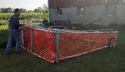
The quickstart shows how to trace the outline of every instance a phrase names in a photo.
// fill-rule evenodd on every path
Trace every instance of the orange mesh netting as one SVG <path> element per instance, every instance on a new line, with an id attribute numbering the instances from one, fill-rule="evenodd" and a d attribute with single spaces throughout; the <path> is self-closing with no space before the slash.
<path id="1" fill-rule="evenodd" d="M 108 46 L 110 38 L 110 32 L 77 32 L 73 31 L 75 32 L 67 32 L 59 33 L 59 56 L 60 60 L 67 59 L 65 58 L 70 58 L 82 55 L 82 54 L 86 53 L 103 48 L 103 47 Z M 21 43 L 25 48 L 26 46 L 26 49 L 29 53 L 31 50 L 31 53 L 51 63 L 55 61 L 56 61 L 56 33 L 52 33 L 54 32 L 51 30 L 39 29 L 34 27 L 32 28 L 29 26 L 23 26 L 21 32 Z M 31 35 L 31 31 L 33 28 L 33 44 L 32 46 L 34 47 L 31 47 L 31 40 L 32 36 Z M 116 38 L 117 36 L 117 32 L 113 32 L 112 37 Z M 23 43 L 22 41 L 23 39 Z"/>

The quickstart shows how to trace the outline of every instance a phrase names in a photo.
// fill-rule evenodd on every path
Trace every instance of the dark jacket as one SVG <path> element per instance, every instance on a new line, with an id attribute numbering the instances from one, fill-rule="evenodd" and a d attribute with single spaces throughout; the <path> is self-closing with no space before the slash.
<path id="1" fill-rule="evenodd" d="M 19 16 L 15 14 L 16 15 L 11 16 L 9 23 L 9 29 L 16 30 L 18 31 L 20 26 L 22 26 L 19 22 Z"/>

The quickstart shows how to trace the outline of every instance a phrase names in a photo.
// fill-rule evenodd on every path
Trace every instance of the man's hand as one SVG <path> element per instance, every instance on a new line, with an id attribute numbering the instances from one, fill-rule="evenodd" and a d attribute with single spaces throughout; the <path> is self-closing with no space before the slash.
<path id="1" fill-rule="evenodd" d="M 21 24 L 23 26 L 26 24 Z"/>

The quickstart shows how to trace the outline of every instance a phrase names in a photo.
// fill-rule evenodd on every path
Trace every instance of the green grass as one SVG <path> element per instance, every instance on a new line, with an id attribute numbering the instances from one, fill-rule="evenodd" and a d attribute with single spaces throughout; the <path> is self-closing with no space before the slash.
<path id="1" fill-rule="evenodd" d="M 30 54 L 25 51 L 21 49 L 21 54 L 17 54 L 15 53 L 15 49 L 16 48 L 12 47 L 12 54 L 10 55 L 6 55 L 5 52 L 5 47 L 1 48 L 0 49 L 0 72 L 124 72 L 125 70 L 125 38 L 125 25 L 115 27 L 115 29 L 119 31 L 118 40 L 118 46 L 114 49 L 108 50 L 110 49 L 103 49 L 95 52 L 80 56 L 80 57 L 64 60 L 64 61 L 58 64 L 50 64 L 42 59 L 39 58 Z M 8 34 L 7 36 L 6 31 L 4 33 L 4 30 L 2 34 L 0 31 L 0 36 L 2 35 L 6 35 L 7 38 Z M 113 27 L 108 27 L 111 28 Z"/>

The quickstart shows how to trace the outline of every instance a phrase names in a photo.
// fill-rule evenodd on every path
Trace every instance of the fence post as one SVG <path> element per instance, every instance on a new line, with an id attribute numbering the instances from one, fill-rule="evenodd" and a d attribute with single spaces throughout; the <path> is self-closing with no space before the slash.
<path id="1" fill-rule="evenodd" d="M 56 63 L 59 63 L 59 33 L 57 31 L 56 36 Z"/>
<path id="2" fill-rule="evenodd" d="M 22 33 L 22 45 L 24 45 L 24 41 L 23 34 L 23 28 L 21 29 Z"/>
<path id="3" fill-rule="evenodd" d="M 91 33 L 89 33 L 88 36 L 88 47 L 90 52 L 91 50 L 90 46 L 91 47 L 90 45 L 91 37 Z"/>
<path id="4" fill-rule="evenodd" d="M 113 29 L 111 29 L 110 32 L 110 38 L 112 38 Z"/>
<path id="5" fill-rule="evenodd" d="M 66 27 L 65 25 L 65 29 L 68 29 Z"/>
<path id="6" fill-rule="evenodd" d="M 31 47 L 30 51 L 32 52 L 33 46 L 33 28 L 31 28 Z"/>

